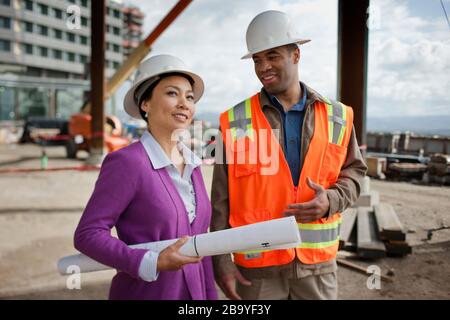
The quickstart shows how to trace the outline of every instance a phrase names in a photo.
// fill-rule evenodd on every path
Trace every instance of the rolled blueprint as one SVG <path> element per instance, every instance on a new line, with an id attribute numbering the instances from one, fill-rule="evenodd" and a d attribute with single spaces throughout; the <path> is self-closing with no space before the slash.
<path id="1" fill-rule="evenodd" d="M 224 230 L 200 234 L 190 237 L 186 243 L 179 250 L 180 253 L 188 256 L 209 256 L 233 253 L 234 252 L 274 250 L 275 249 L 284 249 L 296 247 L 301 243 L 300 235 L 295 217 L 291 216 L 284 218 L 276 219 Z M 82 254 L 67 256 L 58 260 L 58 270 L 62 275 L 71 274 L 74 266 L 81 272 L 90 272 L 111 269 L 111 267 L 102 264 Z M 146 249 L 159 252 L 177 241 L 177 238 L 168 240 L 132 245 L 128 246 L 132 248 Z"/>

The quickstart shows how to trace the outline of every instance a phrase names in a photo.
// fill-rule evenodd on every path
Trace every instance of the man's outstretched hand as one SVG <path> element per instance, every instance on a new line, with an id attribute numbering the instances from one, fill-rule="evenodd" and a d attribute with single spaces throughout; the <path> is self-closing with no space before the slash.
<path id="1" fill-rule="evenodd" d="M 303 203 L 299 203 L 289 204 L 287 210 L 283 213 L 287 216 L 294 216 L 302 223 L 306 223 L 310 222 L 315 221 L 323 217 L 328 213 L 329 209 L 329 201 L 325 189 L 321 185 L 314 183 L 308 176 L 307 183 L 310 188 L 315 191 L 315 197 L 311 200 L 307 202 Z"/>

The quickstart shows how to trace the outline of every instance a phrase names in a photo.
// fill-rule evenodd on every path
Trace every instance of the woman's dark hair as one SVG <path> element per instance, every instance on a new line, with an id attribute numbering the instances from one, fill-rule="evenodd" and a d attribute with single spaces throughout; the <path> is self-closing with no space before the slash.
<path id="1" fill-rule="evenodd" d="M 148 118 L 145 111 L 141 109 L 141 106 L 142 102 L 146 101 L 150 99 L 151 99 L 153 90 L 158 84 L 162 79 L 173 76 L 180 76 L 188 80 L 192 87 L 193 87 L 195 82 L 194 82 L 193 78 L 186 74 L 177 72 L 173 72 L 171 73 L 167 73 L 159 75 L 157 80 L 150 85 L 138 99 L 140 99 L 138 101 L 139 111 L 142 118 L 147 122 Z M 139 87 L 135 89 L 138 91 Z M 141 85 L 145 85 L 145 81 L 144 83 Z"/>

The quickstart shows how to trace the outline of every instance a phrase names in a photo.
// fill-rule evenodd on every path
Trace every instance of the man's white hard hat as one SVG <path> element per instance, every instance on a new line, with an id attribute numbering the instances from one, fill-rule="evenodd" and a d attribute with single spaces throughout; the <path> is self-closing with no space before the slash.
<path id="1" fill-rule="evenodd" d="M 295 28 L 286 13 L 280 11 L 270 10 L 258 14 L 250 23 L 247 29 L 246 38 L 248 53 L 241 59 L 246 59 L 251 58 L 253 54 L 277 47 L 295 43 L 300 45 L 310 41 L 299 37 Z"/>
<path id="2" fill-rule="evenodd" d="M 185 74 L 191 77 L 194 82 L 193 86 L 194 100 L 196 102 L 200 99 L 204 91 L 204 83 L 201 77 L 189 70 L 182 60 L 174 56 L 165 54 L 163 55 L 156 55 L 142 62 L 138 69 L 132 86 L 125 95 L 124 106 L 125 111 L 131 116 L 138 119 L 142 119 L 139 109 L 139 105 L 138 105 L 140 97 L 152 83 L 158 80 L 161 75 L 169 73 L 178 73 Z M 144 89 L 141 85 L 145 86 Z"/>

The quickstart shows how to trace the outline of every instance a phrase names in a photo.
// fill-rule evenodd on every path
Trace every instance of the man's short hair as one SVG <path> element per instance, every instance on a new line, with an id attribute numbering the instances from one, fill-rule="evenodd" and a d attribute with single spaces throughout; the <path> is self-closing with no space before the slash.
<path id="1" fill-rule="evenodd" d="M 296 50 L 298 48 L 299 48 L 297 44 L 296 43 L 292 43 L 287 45 L 286 45 L 289 51 L 292 52 Z"/>

